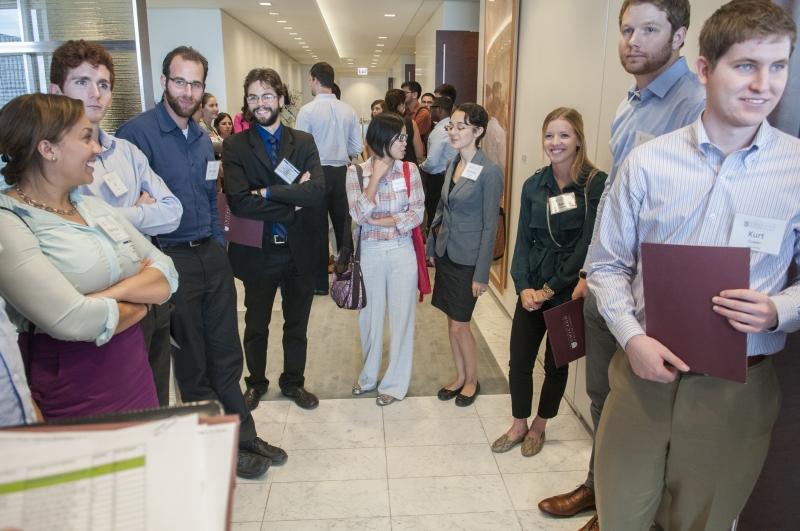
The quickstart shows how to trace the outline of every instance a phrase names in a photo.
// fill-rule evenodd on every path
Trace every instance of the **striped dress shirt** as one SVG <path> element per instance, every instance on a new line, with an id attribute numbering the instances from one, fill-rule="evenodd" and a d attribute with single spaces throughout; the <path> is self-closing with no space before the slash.
<path id="1" fill-rule="evenodd" d="M 750 289 L 770 295 L 777 308 L 779 324 L 774 331 L 747 335 L 747 352 L 749 356 L 775 353 L 783 348 L 787 333 L 800 329 L 800 277 L 787 278 L 791 262 L 800 263 L 800 140 L 780 132 L 764 121 L 750 145 L 725 156 L 709 139 L 700 118 L 693 124 L 648 142 L 634 149 L 623 164 L 606 200 L 606 212 L 598 222 L 600 226 L 592 245 L 588 284 L 597 298 L 599 310 L 620 345 L 625 346 L 633 336 L 645 333 L 645 306 L 639 250 L 643 242 L 706 246 L 727 246 L 736 213 L 786 222 L 779 253 L 774 255 L 754 251 L 750 252 Z"/>
<path id="2" fill-rule="evenodd" d="M 374 204 L 370 201 L 362 191 L 359 185 L 355 166 L 347 167 L 346 188 L 350 215 L 355 222 L 362 227 L 361 240 L 388 240 L 409 237 L 413 228 L 421 225 L 424 214 L 424 191 L 418 168 L 415 164 L 409 162 L 411 188 L 410 193 L 406 187 L 402 160 L 395 160 L 392 169 L 379 181 Z M 369 223 L 372 217 L 393 216 L 396 227 L 385 227 Z M 361 165 L 363 173 L 363 188 L 366 189 L 371 175 L 373 158 L 371 158 Z"/>

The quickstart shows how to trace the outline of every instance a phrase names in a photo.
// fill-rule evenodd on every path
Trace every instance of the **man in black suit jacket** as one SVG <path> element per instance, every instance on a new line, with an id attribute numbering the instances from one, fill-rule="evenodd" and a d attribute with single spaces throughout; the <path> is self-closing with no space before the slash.
<path id="1" fill-rule="evenodd" d="M 316 145 L 311 135 L 282 125 L 279 119 L 281 108 L 288 99 L 288 93 L 278 74 L 273 69 L 252 69 L 244 81 L 244 101 L 253 122 L 250 129 L 226 139 L 223 144 L 224 186 L 230 210 L 235 216 L 264 221 L 264 234 L 261 249 L 230 242 L 228 252 L 234 275 L 244 283 L 246 312 L 245 317 L 244 350 L 249 373 L 245 401 L 251 410 L 257 407 L 260 397 L 267 391 L 266 360 L 270 318 L 276 290 L 280 286 L 285 323 L 283 330 L 284 368 L 279 380 L 281 392 L 305 409 L 318 406 L 318 399 L 304 388 L 304 374 L 307 346 L 307 328 L 314 291 L 315 248 L 319 236 L 312 208 L 321 205 L 324 195 L 324 178 Z"/>

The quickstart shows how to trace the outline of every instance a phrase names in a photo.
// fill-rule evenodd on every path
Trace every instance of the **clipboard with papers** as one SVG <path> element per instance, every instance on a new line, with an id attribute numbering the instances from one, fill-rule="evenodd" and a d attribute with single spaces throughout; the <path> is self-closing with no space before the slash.
<path id="1" fill-rule="evenodd" d="M 230 528 L 238 437 L 239 418 L 234 415 L 220 415 L 221 409 L 216 402 L 95 417 L 87 423 L 41 424 L 0 429 L 0 452 L 4 456 L 0 465 L 0 528 L 35 530 L 42 529 L 184 529 L 215 530 Z"/>

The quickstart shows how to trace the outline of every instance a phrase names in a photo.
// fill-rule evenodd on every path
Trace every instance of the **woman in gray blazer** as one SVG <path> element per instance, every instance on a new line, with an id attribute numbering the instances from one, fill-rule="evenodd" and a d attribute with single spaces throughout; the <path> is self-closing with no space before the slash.
<path id="1" fill-rule="evenodd" d="M 438 396 L 442 401 L 454 398 L 457 406 L 467 406 L 473 403 L 480 390 L 477 374 L 477 345 L 470 328 L 471 318 L 477 298 L 487 290 L 503 185 L 503 176 L 500 168 L 479 149 L 480 142 L 485 133 L 488 122 L 488 114 L 484 108 L 474 103 L 465 103 L 455 109 L 447 128 L 450 144 L 459 152 L 448 166 L 440 199 L 427 244 L 427 254 L 435 258 L 436 270 L 432 304 L 448 315 L 449 337 L 457 373 L 456 378 L 439 390 Z"/>

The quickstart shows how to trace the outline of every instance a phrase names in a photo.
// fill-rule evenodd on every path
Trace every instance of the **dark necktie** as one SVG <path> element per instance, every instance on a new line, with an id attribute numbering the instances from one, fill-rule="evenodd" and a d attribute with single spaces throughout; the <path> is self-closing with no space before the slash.
<path id="1" fill-rule="evenodd" d="M 270 135 L 268 138 L 268 147 L 267 152 L 274 170 L 277 167 L 278 163 L 277 145 L 277 141 L 275 137 Z M 273 236 L 277 236 L 285 241 L 286 240 L 287 232 L 285 226 L 279 223 L 272 223 L 272 232 Z"/>

